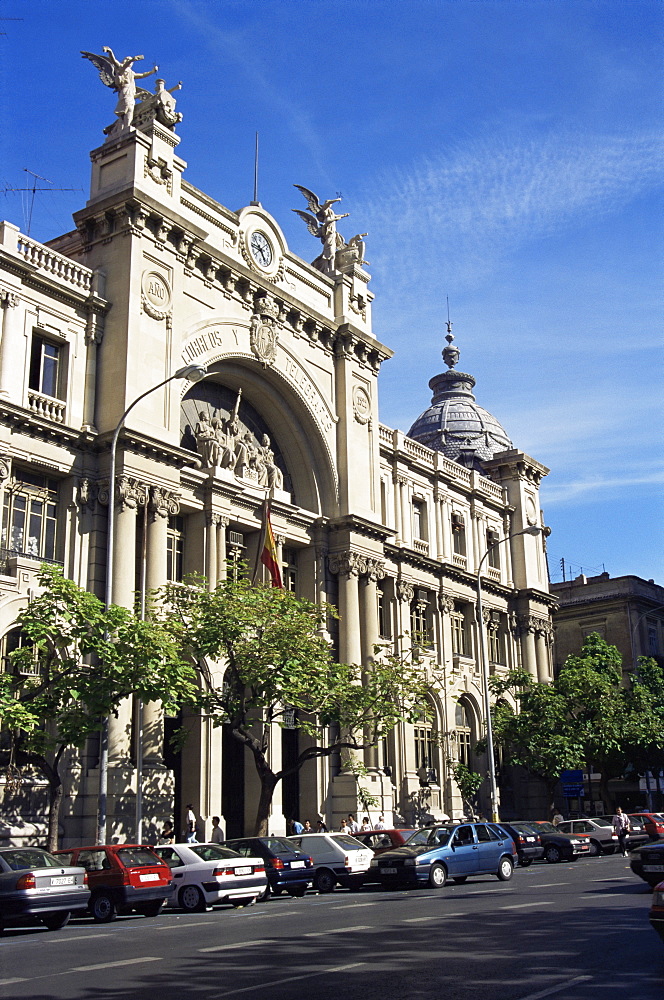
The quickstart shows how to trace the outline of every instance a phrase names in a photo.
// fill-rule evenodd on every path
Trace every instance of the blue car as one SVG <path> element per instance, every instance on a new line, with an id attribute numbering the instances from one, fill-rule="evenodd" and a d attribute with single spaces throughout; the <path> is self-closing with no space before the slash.
<path id="1" fill-rule="evenodd" d="M 450 878 L 454 883 L 464 883 L 469 876 L 493 874 L 501 881 L 510 880 L 518 860 L 517 849 L 510 835 L 500 825 L 485 823 L 466 823 L 459 825 L 444 824 L 416 832 L 403 847 L 385 852 L 372 860 L 371 875 L 385 887 L 427 885 L 434 888 L 442 888 Z"/>

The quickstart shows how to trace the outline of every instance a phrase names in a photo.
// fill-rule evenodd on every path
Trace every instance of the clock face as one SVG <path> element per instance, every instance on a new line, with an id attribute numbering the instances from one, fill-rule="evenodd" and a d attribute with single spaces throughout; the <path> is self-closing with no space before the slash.
<path id="1" fill-rule="evenodd" d="M 273 254 L 271 244 L 263 233 L 259 231 L 255 231 L 251 234 L 249 242 L 251 255 L 258 265 L 264 268 L 269 267 L 272 262 Z"/>

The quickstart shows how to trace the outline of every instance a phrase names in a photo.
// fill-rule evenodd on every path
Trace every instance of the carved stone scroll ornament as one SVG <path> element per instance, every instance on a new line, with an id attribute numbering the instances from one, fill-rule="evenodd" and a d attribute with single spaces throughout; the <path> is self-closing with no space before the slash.
<path id="1" fill-rule="evenodd" d="M 329 567 L 331 573 L 349 577 L 363 575 L 366 571 L 366 557 L 354 551 L 345 551 L 347 552 L 334 553 L 330 554 L 328 558 Z"/>
<path id="2" fill-rule="evenodd" d="M 386 574 L 385 566 L 382 560 L 371 558 L 366 558 L 366 574 L 369 580 L 373 582 L 377 582 L 381 581 L 385 578 Z"/>
<path id="3" fill-rule="evenodd" d="M 259 313 L 254 313 L 250 325 L 250 345 L 253 353 L 264 368 L 274 364 L 276 359 L 279 330 L 276 319 L 271 316 Z"/>
<path id="4" fill-rule="evenodd" d="M 396 583 L 396 594 L 399 601 L 410 604 L 414 598 L 414 584 L 399 578 Z"/>
<path id="5" fill-rule="evenodd" d="M 366 425 L 371 420 L 371 404 L 368 393 L 364 387 L 357 385 L 353 388 L 352 397 L 353 412 L 355 420 L 362 425 Z"/>
<path id="6" fill-rule="evenodd" d="M 178 515 L 180 509 L 179 496 L 177 493 L 170 491 L 158 486 L 152 486 L 150 489 L 149 504 L 149 511 L 153 520 L 158 517 L 165 518 Z"/>
<path id="7" fill-rule="evenodd" d="M 437 597 L 439 611 L 444 614 L 448 614 L 453 612 L 455 608 L 455 602 L 452 596 L 439 591 Z"/>
<path id="8" fill-rule="evenodd" d="M 148 488 L 135 477 L 125 476 L 117 476 L 115 486 L 115 502 L 116 510 L 134 509 L 147 503 Z M 109 479 L 99 484 L 97 498 L 101 504 L 108 505 L 109 499 Z"/>
<path id="9" fill-rule="evenodd" d="M 154 93 L 138 88 L 136 92 L 140 102 L 135 108 L 133 122 L 134 127 L 144 131 L 156 121 L 163 126 L 171 130 L 182 120 L 183 115 L 175 110 L 176 102 L 174 92 L 182 88 L 181 81 L 171 88 L 166 88 L 164 79 L 156 79 Z"/>
<path id="10" fill-rule="evenodd" d="M 6 290 L 0 289 L 0 305 L 4 308 L 15 308 L 19 303 L 20 299 L 18 294 Z"/>
<path id="11" fill-rule="evenodd" d="M 84 477 L 78 480 L 77 497 L 76 497 L 78 504 L 82 510 L 86 509 L 90 510 L 94 510 L 98 498 L 99 488 L 98 484 L 86 477 Z"/>

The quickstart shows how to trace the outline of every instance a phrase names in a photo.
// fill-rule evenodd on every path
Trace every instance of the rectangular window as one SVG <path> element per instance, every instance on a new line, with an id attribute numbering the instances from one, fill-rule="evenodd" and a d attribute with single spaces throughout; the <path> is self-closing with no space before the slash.
<path id="1" fill-rule="evenodd" d="M 490 528 L 486 533 L 487 553 L 488 551 L 487 561 L 489 566 L 495 569 L 500 569 L 500 548 L 498 544 L 500 540 L 498 532 Z"/>
<path id="2" fill-rule="evenodd" d="M 427 526 L 426 505 L 423 500 L 414 499 L 412 504 L 413 518 L 413 538 L 426 541 L 428 537 Z"/>
<path id="3" fill-rule="evenodd" d="M 2 530 L 2 546 L 7 553 L 47 560 L 55 560 L 56 551 L 57 503 L 57 482 L 49 478 L 29 473 L 16 472 L 16 477 L 5 489 Z"/>
<path id="4" fill-rule="evenodd" d="M 168 520 L 167 537 L 167 580 L 170 582 L 182 582 L 183 572 L 184 518 L 180 516 L 170 516 Z"/>
<path id="5" fill-rule="evenodd" d="M 504 663 L 504 655 L 503 634 L 501 628 L 500 616 L 498 612 L 492 612 L 491 617 L 486 626 L 487 632 L 487 640 L 489 661 L 496 664 L 500 664 Z"/>
<path id="6" fill-rule="evenodd" d="M 42 394 L 57 398 L 61 396 L 60 371 L 63 347 L 36 334 L 32 338 L 29 378 L 29 388 Z"/>
<path id="7" fill-rule="evenodd" d="M 466 557 L 466 541 L 465 522 L 463 516 L 457 513 L 453 513 L 451 517 L 453 541 L 453 548 L 454 554 Z"/>
<path id="8" fill-rule="evenodd" d="M 383 586 L 379 585 L 377 594 L 378 608 L 379 633 L 382 638 L 390 639 L 392 634 L 391 625 L 391 617 L 390 612 L 391 608 L 390 601 L 384 590 Z"/>
<path id="9" fill-rule="evenodd" d="M 458 605 L 451 614 L 452 646 L 453 653 L 462 656 L 467 656 L 467 649 L 465 623 L 465 617 L 462 609 Z"/>
<path id="10" fill-rule="evenodd" d="M 435 744 L 432 737 L 432 730 L 430 726 L 414 726 L 415 759 L 416 769 L 425 768 L 427 771 L 435 767 Z"/>
<path id="11" fill-rule="evenodd" d="M 648 656 L 658 656 L 659 652 L 659 647 L 657 626 L 654 622 L 647 621 L 648 645 Z"/>
<path id="12" fill-rule="evenodd" d="M 414 645 L 429 648 L 433 645 L 433 625 L 431 607 L 428 591 L 418 589 L 410 610 L 410 619 L 412 640 Z"/>
<path id="13" fill-rule="evenodd" d="M 282 578 L 284 589 L 292 592 L 296 592 L 297 586 L 297 558 L 296 553 L 293 549 L 283 548 L 282 574 Z"/>

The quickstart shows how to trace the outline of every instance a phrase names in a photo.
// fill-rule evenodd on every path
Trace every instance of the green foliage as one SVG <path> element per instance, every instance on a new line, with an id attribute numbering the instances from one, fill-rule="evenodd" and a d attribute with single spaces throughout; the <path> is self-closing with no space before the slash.
<path id="1" fill-rule="evenodd" d="M 413 721 L 427 714 L 425 677 L 419 665 L 378 653 L 370 667 L 337 663 L 324 633 L 326 620 L 337 615 L 333 607 L 314 604 L 288 591 L 250 584 L 246 579 L 227 578 L 212 593 L 201 587 L 167 589 L 165 597 L 170 611 L 164 622 L 186 652 L 199 664 L 207 685 L 203 695 L 206 710 L 216 725 L 228 724 L 234 736 L 252 752 L 265 792 L 286 774 L 299 770 L 307 760 L 327 756 L 344 748 L 361 748 L 378 743 L 400 720 Z M 271 770 L 269 728 L 272 723 L 285 726 L 285 709 L 294 726 L 308 737 L 307 745 L 287 770 Z M 224 665 L 223 683 L 215 683 L 208 661 Z M 330 742 L 329 731 L 340 734 Z"/>
<path id="2" fill-rule="evenodd" d="M 474 805 L 480 788 L 484 780 L 482 775 L 469 769 L 467 766 L 460 762 L 455 763 L 450 760 L 450 765 L 455 764 L 452 768 L 452 774 L 464 801 L 470 805 Z"/>

